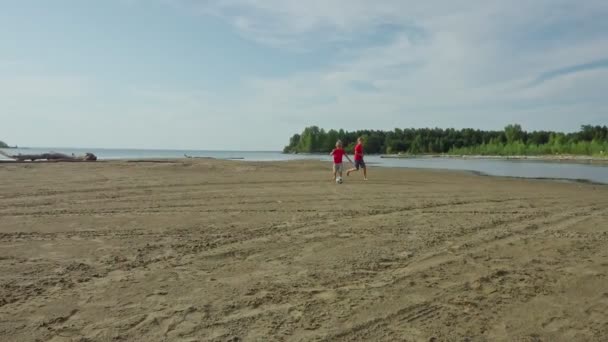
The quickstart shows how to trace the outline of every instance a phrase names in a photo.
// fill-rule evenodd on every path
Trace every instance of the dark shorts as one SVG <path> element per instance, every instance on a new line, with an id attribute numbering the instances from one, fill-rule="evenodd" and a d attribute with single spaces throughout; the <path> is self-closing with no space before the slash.
<path id="1" fill-rule="evenodd" d="M 355 160 L 354 163 L 355 168 L 358 170 L 361 168 L 366 168 L 366 166 L 364 160 Z"/>

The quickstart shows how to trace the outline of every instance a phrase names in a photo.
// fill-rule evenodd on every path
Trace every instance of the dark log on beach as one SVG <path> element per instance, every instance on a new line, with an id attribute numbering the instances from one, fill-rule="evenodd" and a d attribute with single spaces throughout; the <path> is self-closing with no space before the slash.
<path id="1" fill-rule="evenodd" d="M 56 153 L 30 154 L 24 154 L 10 155 L 0 150 L 0 154 L 10 159 L 13 159 L 20 162 L 29 160 L 32 161 L 40 160 L 55 161 L 68 161 L 72 162 L 77 161 L 96 161 L 97 157 L 92 153 L 87 153 L 83 156 L 68 155 L 61 153 Z"/>

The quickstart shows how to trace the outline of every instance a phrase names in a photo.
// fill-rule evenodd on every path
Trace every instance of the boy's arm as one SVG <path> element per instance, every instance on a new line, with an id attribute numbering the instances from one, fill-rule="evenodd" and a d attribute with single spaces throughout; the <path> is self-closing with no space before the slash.
<path id="1" fill-rule="evenodd" d="M 334 154 L 335 149 L 331 151 L 329 155 L 330 155 L 330 156 Z"/>
<path id="2" fill-rule="evenodd" d="M 346 154 L 344 154 L 347 159 L 347 161 L 348 159 L 350 163 L 353 164 L 353 162 L 348 155 L 349 154 L 344 153 Z"/>

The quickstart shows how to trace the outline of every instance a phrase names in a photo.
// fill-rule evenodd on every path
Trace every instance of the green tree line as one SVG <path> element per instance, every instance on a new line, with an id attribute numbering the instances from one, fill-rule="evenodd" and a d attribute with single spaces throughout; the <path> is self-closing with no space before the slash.
<path id="1" fill-rule="evenodd" d="M 301 134 L 296 134 L 291 137 L 289 143 L 284 149 L 284 153 L 327 153 L 333 149 L 337 140 L 341 140 L 349 151 L 353 148 L 358 137 L 363 137 L 365 144 L 365 149 L 367 154 L 444 154 L 467 155 L 535 155 L 564 154 L 601 156 L 608 155 L 608 126 L 583 125 L 579 131 L 570 133 L 547 131 L 526 131 L 518 124 L 507 125 L 502 131 L 487 131 L 472 129 L 411 128 L 403 129 L 397 128 L 392 131 L 368 130 L 349 131 L 332 129 L 327 131 L 316 126 L 307 127 Z"/>
<path id="2" fill-rule="evenodd" d="M 0 148 L 8 148 L 9 146 L 7 144 L 0 140 Z"/>

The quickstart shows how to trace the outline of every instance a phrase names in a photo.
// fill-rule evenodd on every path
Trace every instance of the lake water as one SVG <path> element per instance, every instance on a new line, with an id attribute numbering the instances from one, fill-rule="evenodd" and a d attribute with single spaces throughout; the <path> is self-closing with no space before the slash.
<path id="1" fill-rule="evenodd" d="M 608 184 L 608 165 L 598 165 L 557 162 L 527 161 L 475 159 L 439 158 L 422 158 L 384 159 L 377 156 L 366 156 L 366 162 L 373 167 L 398 167 L 453 170 L 470 171 L 496 176 L 531 178 L 545 178 L 571 180 L 582 180 L 600 183 Z M 165 159 L 182 158 L 186 155 L 196 157 L 207 157 L 221 159 L 242 159 L 246 161 L 278 161 L 312 159 L 330 161 L 330 157 L 324 155 L 286 154 L 270 151 L 210 151 L 114 149 L 85 149 L 63 148 L 49 148 L 45 149 L 34 148 L 30 149 L 18 149 L 4 150 L 12 154 L 36 154 L 52 151 L 70 154 L 82 155 L 86 152 L 91 152 L 97 155 L 100 160 L 143 159 Z"/>

